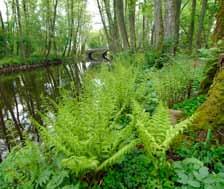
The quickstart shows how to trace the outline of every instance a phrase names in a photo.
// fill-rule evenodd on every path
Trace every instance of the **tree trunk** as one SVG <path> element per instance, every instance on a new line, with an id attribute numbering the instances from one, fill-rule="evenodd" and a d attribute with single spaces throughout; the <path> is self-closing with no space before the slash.
<path id="1" fill-rule="evenodd" d="M 108 30 L 107 27 L 105 19 L 103 12 L 103 10 L 99 0 L 97 0 L 98 9 L 100 13 L 101 19 L 103 26 L 105 35 L 108 42 L 109 48 L 112 49 L 113 49 L 113 45 L 111 43 L 110 35 Z"/>
<path id="2" fill-rule="evenodd" d="M 164 39 L 167 40 L 171 40 L 172 43 L 174 40 L 176 29 L 176 18 L 175 20 L 176 14 L 176 4 L 175 0 L 165 0 L 164 3 L 165 7 L 164 20 Z"/>
<path id="3" fill-rule="evenodd" d="M 174 54 L 176 54 L 176 51 L 178 47 L 179 43 L 179 38 L 180 24 L 181 8 L 182 0 L 176 0 L 176 19 L 175 23 L 176 22 L 175 41 L 174 50 Z"/>
<path id="4" fill-rule="evenodd" d="M 208 0 L 202 0 L 202 5 L 201 12 L 199 18 L 199 23 L 197 36 L 196 43 L 198 49 L 201 48 L 202 40 L 202 35 L 204 23 L 205 16 L 206 14 L 207 4 Z"/>
<path id="5" fill-rule="evenodd" d="M 130 41 L 130 46 L 133 51 L 136 47 L 136 39 L 135 24 L 135 18 L 136 0 L 130 0 L 129 5 L 129 25 Z"/>
<path id="6" fill-rule="evenodd" d="M 188 40 L 189 46 L 189 50 L 192 51 L 193 40 L 194 36 L 195 25 L 195 21 L 196 7 L 196 0 L 192 0 L 192 4 L 191 19 L 191 23 L 189 29 L 189 35 Z"/>
<path id="7" fill-rule="evenodd" d="M 163 25 L 162 8 L 162 1 L 160 0 L 154 0 L 154 20 L 155 18 L 154 23 L 154 33 L 153 42 L 154 46 L 157 50 L 161 51 L 163 47 L 164 31 Z"/>
<path id="8" fill-rule="evenodd" d="M 46 57 L 48 57 L 50 55 L 52 47 L 52 45 L 55 41 L 54 42 L 55 38 L 55 30 L 56 18 L 57 14 L 58 0 L 55 0 L 54 5 L 53 13 L 53 17 L 50 19 L 51 21 L 49 24 L 50 27 L 49 28 L 50 32 L 49 30 L 50 35 L 49 33 L 49 39 L 48 44 Z"/>
<path id="9" fill-rule="evenodd" d="M 108 32 L 110 36 L 109 36 L 112 50 L 111 48 L 111 50 L 115 52 L 120 50 L 121 49 L 121 45 L 119 41 L 120 41 L 118 28 L 117 23 L 117 19 L 115 6 L 116 4 L 115 0 L 113 0 L 113 5 L 114 15 L 114 19 L 111 12 L 111 7 L 110 0 L 103 0 L 104 2 L 105 9 L 107 17 L 109 30 Z"/>
<path id="10" fill-rule="evenodd" d="M 116 5 L 115 10 L 116 8 L 117 17 L 118 25 L 119 29 L 123 44 L 123 48 L 127 49 L 129 48 L 129 44 L 127 31 L 125 23 L 124 10 L 124 0 L 116 0 Z"/>
<path id="11" fill-rule="evenodd" d="M 25 54 L 25 52 L 23 38 L 23 33 L 21 19 L 20 7 L 19 4 L 20 6 L 19 0 L 16 0 L 16 5 L 17 19 L 19 34 L 20 38 L 19 36 L 20 41 L 19 39 L 19 44 L 20 48 L 19 46 L 20 55 L 23 57 L 25 57 L 26 52 Z"/>
<path id="12" fill-rule="evenodd" d="M 3 33 L 5 30 L 4 23 L 1 11 L 0 9 L 0 18 L 1 26 Z"/>
<path id="13" fill-rule="evenodd" d="M 224 0 L 219 0 L 219 10 L 216 17 L 216 25 L 213 36 L 213 41 L 216 42 L 219 40 L 223 39 L 224 37 Z"/>
<path id="14" fill-rule="evenodd" d="M 28 57 L 29 56 L 31 52 L 30 51 L 31 47 L 30 49 L 29 39 L 28 24 L 28 20 L 29 16 L 28 13 L 27 2 L 26 0 L 22 0 L 22 4 L 24 16 L 24 25 L 23 23 L 24 31 L 24 35 L 26 38 L 24 45 L 24 53 L 25 57 Z"/>
<path id="15" fill-rule="evenodd" d="M 116 51 L 120 51 L 122 48 L 122 44 L 120 39 L 119 30 L 118 22 L 117 17 L 116 2 L 116 0 L 113 0 L 113 4 L 114 16 L 114 35 L 113 33 L 114 39 L 113 39 L 115 42 L 116 47 L 115 49 Z"/>
<path id="16" fill-rule="evenodd" d="M 4 120 L 3 116 L 2 109 L 0 109 L 0 127 L 2 128 L 3 136 L 5 137 L 5 141 L 8 149 L 10 151 L 11 150 L 10 141 L 8 137 L 8 135 Z"/>

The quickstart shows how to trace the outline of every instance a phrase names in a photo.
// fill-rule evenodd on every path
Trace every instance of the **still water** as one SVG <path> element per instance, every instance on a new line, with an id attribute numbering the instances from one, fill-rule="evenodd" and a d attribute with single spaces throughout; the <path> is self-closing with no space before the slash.
<path id="1" fill-rule="evenodd" d="M 27 71 L 8 75 L 0 75 L 0 162 L 12 148 L 14 146 L 23 143 L 24 138 L 32 138 L 32 140 L 38 141 L 39 137 L 37 129 L 32 123 L 32 119 L 36 120 L 40 123 L 42 123 L 40 114 L 45 112 L 47 104 L 52 100 L 57 102 L 60 97 L 61 92 L 65 89 L 75 96 L 79 93 L 81 82 L 81 77 L 86 68 L 86 64 L 78 64 L 60 65 L 42 68 L 31 71 Z"/>

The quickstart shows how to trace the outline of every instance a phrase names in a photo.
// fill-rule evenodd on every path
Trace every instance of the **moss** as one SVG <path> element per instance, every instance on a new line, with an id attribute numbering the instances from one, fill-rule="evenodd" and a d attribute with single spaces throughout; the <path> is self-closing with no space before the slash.
<path id="1" fill-rule="evenodd" d="M 208 128 L 215 129 L 224 126 L 224 70 L 223 70 L 218 73 L 217 74 L 211 87 L 208 94 L 208 97 L 204 104 L 198 109 L 197 113 L 197 117 L 195 120 L 194 124 L 195 128 L 200 129 L 210 129 Z"/>
<path id="2" fill-rule="evenodd" d="M 214 78 L 216 73 L 217 73 L 218 63 L 217 65 L 218 60 L 217 59 L 215 60 L 209 61 L 206 65 L 207 71 L 206 69 L 206 74 L 205 78 L 202 81 L 200 87 L 200 93 L 202 94 L 206 94 L 209 90 L 210 86 L 212 85 L 213 79 Z"/>

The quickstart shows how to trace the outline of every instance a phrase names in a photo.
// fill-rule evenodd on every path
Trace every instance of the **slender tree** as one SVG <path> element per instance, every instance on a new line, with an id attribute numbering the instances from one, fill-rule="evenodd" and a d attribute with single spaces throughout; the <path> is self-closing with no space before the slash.
<path id="1" fill-rule="evenodd" d="M 136 0 L 130 0 L 128 1 L 129 9 L 129 25 L 130 41 L 130 45 L 132 50 L 134 50 L 136 46 L 136 34 L 135 23 L 136 17 L 135 19 L 136 9 Z"/>
<path id="2" fill-rule="evenodd" d="M 196 0 L 192 0 L 192 4 L 191 17 L 191 21 L 189 29 L 189 34 L 188 38 L 189 48 L 190 52 L 192 49 L 193 42 L 194 36 L 195 26 L 195 22 L 196 6 Z"/>
<path id="3" fill-rule="evenodd" d="M 202 42 L 202 36 L 204 24 L 204 21 L 206 13 L 207 6 L 208 0 L 202 0 L 202 5 L 201 12 L 199 18 L 199 23 L 197 35 L 196 42 L 197 48 L 201 48 Z"/>
<path id="4" fill-rule="evenodd" d="M 154 0 L 154 24 L 153 39 L 153 43 L 154 47 L 158 49 L 158 50 L 162 50 L 163 45 L 164 33 L 163 21 L 162 10 L 162 1 L 160 0 Z"/>
<path id="5" fill-rule="evenodd" d="M 130 47 L 128 37 L 125 21 L 124 6 L 124 0 L 115 0 L 116 2 L 116 8 L 115 6 L 117 17 L 118 26 L 120 33 L 120 35 L 122 39 L 123 44 L 123 48 L 128 49 Z"/>
<path id="6" fill-rule="evenodd" d="M 0 20 L 1 26 L 3 33 L 5 30 L 5 28 L 3 19 L 1 9 L 0 11 Z"/>

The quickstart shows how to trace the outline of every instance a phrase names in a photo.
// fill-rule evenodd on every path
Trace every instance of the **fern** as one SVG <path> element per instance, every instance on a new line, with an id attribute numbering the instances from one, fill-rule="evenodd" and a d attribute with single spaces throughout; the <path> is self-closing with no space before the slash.
<path id="1" fill-rule="evenodd" d="M 92 74 L 87 75 L 82 95 L 79 100 L 76 100 L 66 97 L 59 106 L 57 116 L 55 121 L 47 121 L 52 123 L 55 122 L 53 129 L 46 127 L 40 127 L 41 135 L 46 145 L 55 147 L 58 153 L 62 153 L 64 156 L 62 162 L 63 167 L 69 169 L 77 175 L 82 175 L 90 171 L 98 171 L 121 161 L 127 153 L 129 153 L 136 145 L 133 134 L 133 122 L 126 123 L 125 127 L 120 125 L 118 120 L 124 115 L 129 116 L 130 106 L 132 98 L 135 98 L 135 81 L 136 75 L 131 67 L 128 69 L 118 64 L 112 72 L 103 67 L 101 72 L 94 78 L 92 78 Z M 130 78 L 128 82 L 126 78 Z"/>
<path id="2" fill-rule="evenodd" d="M 114 164 L 114 162 L 118 163 L 120 161 L 124 159 L 124 156 L 131 152 L 136 146 L 138 144 L 138 140 L 133 140 L 131 143 L 126 145 L 117 152 L 110 157 L 110 158 L 106 160 L 98 167 L 97 166 L 97 171 L 99 171 L 108 167 Z"/>
<path id="3" fill-rule="evenodd" d="M 139 137 L 144 145 L 145 149 L 149 156 L 158 155 L 158 156 L 162 155 L 165 156 L 165 152 L 169 149 L 170 145 L 173 141 L 175 137 L 176 137 L 188 127 L 192 122 L 194 118 L 194 116 L 186 120 L 181 122 L 178 124 L 174 126 L 171 123 L 171 121 L 168 115 L 168 109 L 166 108 L 161 104 L 157 107 L 155 114 L 151 117 L 145 112 L 141 109 L 139 104 L 135 102 L 134 103 L 134 109 L 136 118 L 136 129 Z"/>
<path id="4" fill-rule="evenodd" d="M 56 188 L 64 182 L 68 177 L 68 171 L 59 166 L 57 163 L 60 159 L 60 156 L 55 156 L 55 154 L 51 152 L 42 151 L 42 148 L 36 144 L 28 142 L 25 147 L 19 149 L 15 149 L 12 151 L 4 162 L 0 164 L 0 183 L 1 189 L 16 188 L 49 188 L 53 189 Z M 47 187 L 48 184 L 52 187 Z"/>

